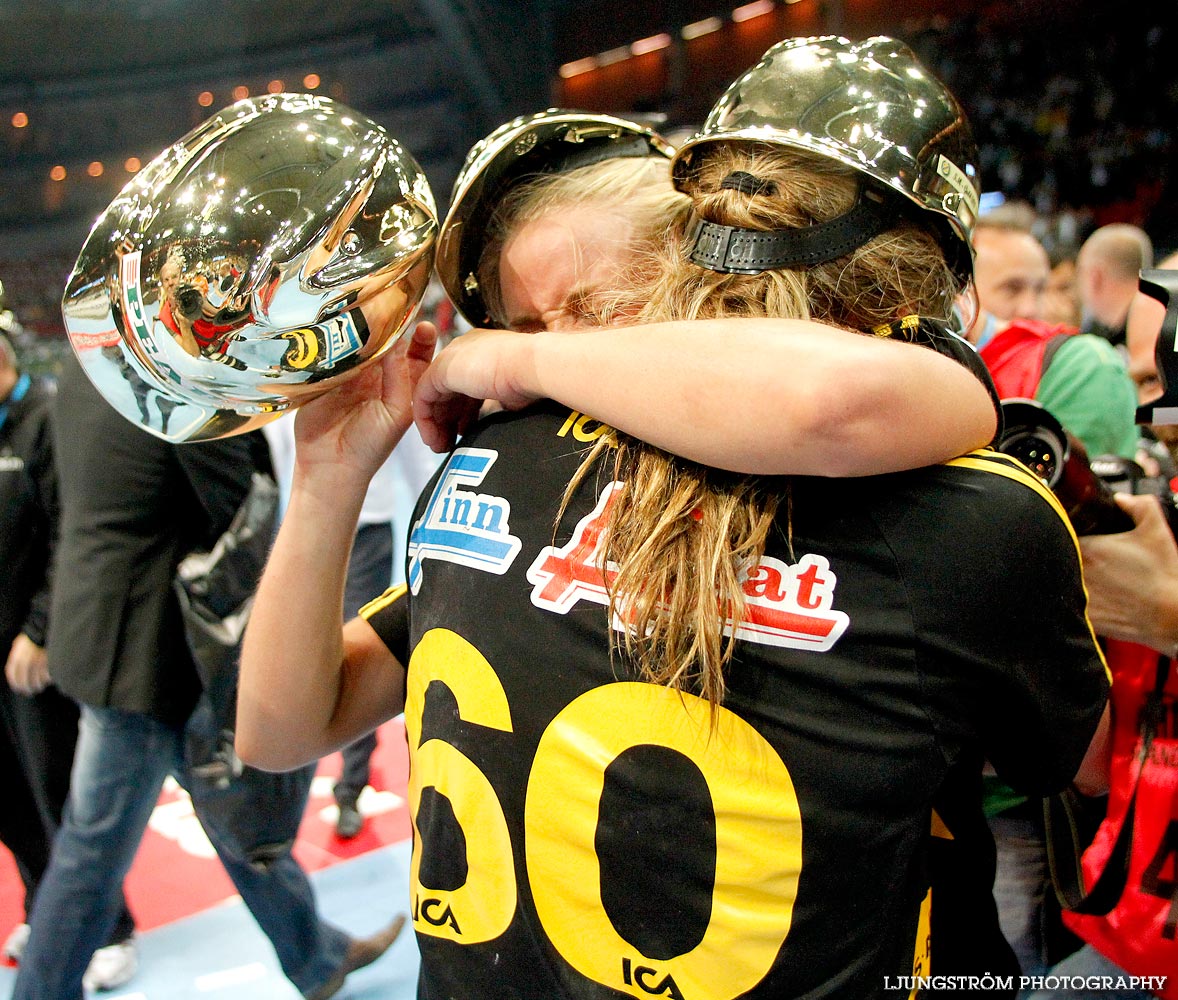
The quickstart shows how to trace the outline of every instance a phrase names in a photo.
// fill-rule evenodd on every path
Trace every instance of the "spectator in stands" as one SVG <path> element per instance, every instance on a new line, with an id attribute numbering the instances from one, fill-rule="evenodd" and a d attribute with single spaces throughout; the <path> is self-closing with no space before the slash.
<path id="1" fill-rule="evenodd" d="M 1124 345 L 1126 316 L 1137 292 L 1139 271 L 1152 267 L 1153 249 L 1149 236 L 1137 226 L 1118 223 L 1101 226 L 1084 241 L 1077 256 L 1076 278 L 1082 316 L 1081 330 L 1101 337 L 1115 345 Z"/>

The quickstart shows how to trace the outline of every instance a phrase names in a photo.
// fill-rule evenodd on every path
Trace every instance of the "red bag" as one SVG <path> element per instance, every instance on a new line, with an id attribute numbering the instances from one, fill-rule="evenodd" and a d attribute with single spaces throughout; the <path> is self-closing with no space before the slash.
<path id="1" fill-rule="evenodd" d="M 1105 916 L 1081 915 L 1064 911 L 1064 922 L 1075 934 L 1133 976 L 1169 976 L 1159 995 L 1167 1000 L 1178 1000 L 1178 673 L 1170 661 L 1160 673 L 1158 653 L 1140 645 L 1108 640 L 1107 657 L 1112 673 L 1112 752 L 1107 815 L 1081 861 L 1086 884 L 1091 886 L 1106 866 L 1135 792 L 1135 803 L 1127 880 L 1117 903 Z M 1148 755 L 1142 765 L 1142 750 L 1148 745 Z"/>

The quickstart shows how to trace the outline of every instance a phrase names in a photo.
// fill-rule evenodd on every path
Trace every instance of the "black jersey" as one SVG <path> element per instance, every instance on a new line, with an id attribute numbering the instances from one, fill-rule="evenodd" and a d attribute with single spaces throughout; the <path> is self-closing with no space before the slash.
<path id="1" fill-rule="evenodd" d="M 889 325 L 882 325 L 872 330 L 875 336 L 901 340 L 932 349 L 966 367 L 986 387 L 997 416 L 997 428 L 991 445 L 1001 436 L 1003 429 L 1003 413 L 1001 399 L 988 369 L 974 345 L 946 327 L 943 322 L 911 315 Z"/>
<path id="2" fill-rule="evenodd" d="M 983 451 L 937 467 L 853 480 L 791 477 L 791 552 L 784 524 L 745 583 L 745 617 L 728 625 L 738 639 L 724 705 L 713 714 L 699 698 L 635 680 L 622 656 L 609 652 L 605 588 L 596 555 L 605 507 L 616 488 L 606 468 L 585 478 L 557 526 L 560 498 L 589 444 L 606 429 L 585 415 L 549 403 L 483 420 L 443 466 L 418 503 L 407 552 L 408 595 L 375 601 L 364 613 L 395 654 L 409 657 L 406 721 L 412 762 L 409 791 L 415 827 L 411 880 L 413 918 L 422 954 L 420 997 L 737 998 L 906 996 L 895 977 L 937 970 L 935 940 L 929 956 L 928 835 L 949 775 L 986 755 L 1012 784 L 1031 794 L 1058 789 L 1074 775 L 1104 706 L 1108 675 L 1087 621 L 1075 539 L 1055 499 L 1015 461 Z"/>

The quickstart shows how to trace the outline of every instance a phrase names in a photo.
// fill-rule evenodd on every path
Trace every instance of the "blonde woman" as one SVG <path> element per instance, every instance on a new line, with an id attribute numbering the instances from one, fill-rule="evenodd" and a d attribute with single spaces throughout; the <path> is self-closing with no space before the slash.
<path id="1" fill-rule="evenodd" d="M 484 398 L 513 409 L 539 398 L 555 399 L 686 458 L 737 471 L 850 476 L 912 468 L 957 455 L 988 443 L 995 434 L 997 398 L 977 354 L 960 339 L 946 335 L 923 352 L 892 338 L 862 338 L 828 324 L 768 317 L 753 322 L 734 318 L 633 325 L 634 315 L 611 314 L 627 324 L 600 327 L 603 296 L 642 279 L 643 248 L 662 236 L 687 200 L 668 183 L 671 149 L 651 130 L 612 116 L 555 110 L 510 121 L 471 149 L 439 238 L 437 275 L 474 330 L 453 341 L 430 370 L 415 400 L 415 417 L 427 443 L 444 451 L 476 415 Z M 595 338 L 530 336 L 538 332 L 579 332 L 594 329 Z"/>
<path id="2" fill-rule="evenodd" d="M 342 560 L 367 474 L 408 416 L 410 387 L 429 363 L 432 331 L 426 327 L 382 369 L 301 410 L 299 465 L 287 517 L 257 599 L 244 651 L 238 737 L 244 759 L 283 768 L 338 746 L 404 708 L 411 758 L 410 801 L 415 827 L 410 906 L 421 953 L 421 997 L 905 997 L 929 967 L 928 843 L 934 808 L 956 774 L 978 774 L 983 753 L 1022 788 L 1045 791 L 1076 780 L 1100 784 L 1106 673 L 1085 616 L 1076 548 L 1059 505 L 1022 469 L 991 452 L 932 467 L 856 480 L 741 475 L 674 456 L 551 400 L 484 418 L 469 430 L 419 503 L 409 544 L 408 590 L 389 592 L 339 632 Z M 703 135 L 677 155 L 675 178 L 691 205 L 675 219 L 651 283 L 592 308 L 688 328 L 692 318 L 741 316 L 787 335 L 811 318 L 852 331 L 937 340 L 968 268 L 968 176 L 958 161 L 960 108 L 900 44 L 826 38 L 784 42 L 735 85 L 736 109 L 720 104 Z M 878 164 L 830 141 L 807 145 L 803 108 L 849 106 L 872 118 Z M 919 150 L 931 174 L 885 169 L 887 150 Z M 888 92 L 861 109 L 865 81 Z M 574 338 L 593 351 L 600 333 Z"/>

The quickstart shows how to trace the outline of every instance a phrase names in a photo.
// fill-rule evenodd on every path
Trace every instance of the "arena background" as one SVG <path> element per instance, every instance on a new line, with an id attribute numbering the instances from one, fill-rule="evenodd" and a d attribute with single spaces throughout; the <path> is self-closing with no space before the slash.
<path id="1" fill-rule="evenodd" d="M 266 89 L 315 90 L 347 103 L 385 125 L 421 161 L 442 210 L 467 148 L 508 117 L 554 105 L 649 116 L 668 134 L 691 130 L 730 81 L 775 41 L 788 35 L 837 32 L 856 38 L 882 32 L 906 39 L 960 96 L 979 134 L 985 190 L 1028 199 L 1052 224 L 1043 241 L 1078 240 L 1104 221 L 1128 221 L 1144 226 L 1162 251 L 1178 243 L 1178 225 L 1169 191 L 1178 103 L 1178 62 L 1171 58 L 1175 28 L 1163 22 L 1165 4 L 1104 4 L 1091 0 L 904 0 L 761 0 L 736 7 L 708 0 L 590 3 L 556 0 L 341 0 L 335 2 L 190 0 L 5 0 L 0 3 L 0 278 L 17 321 L 51 343 L 63 344 L 60 291 L 91 223 L 140 165 L 219 108 Z"/>
<path id="2" fill-rule="evenodd" d="M 4 289 L 2 324 L 18 331 L 30 367 L 50 373 L 66 345 L 59 304 L 65 281 L 93 220 L 140 165 L 213 112 L 243 96 L 281 90 L 325 93 L 380 121 L 420 159 L 442 210 L 467 148 L 490 129 L 515 115 L 557 104 L 647 118 L 672 137 L 691 131 L 730 80 L 780 37 L 833 32 L 859 38 L 882 32 L 904 38 L 955 90 L 970 114 L 981 145 L 983 186 L 988 195 L 1031 201 L 1043 219 L 1040 235 L 1050 250 L 1077 243 L 1099 224 L 1125 220 L 1147 229 L 1160 255 L 1178 246 L 1173 175 L 1178 65 L 1171 55 L 1176 31 L 1162 4 L 1109 4 L 1086 0 L 1038 0 L 1034 3 L 975 0 L 760 0 L 740 6 L 701 0 L 581 4 L 570 0 L 288 0 L 284 3 L 218 0 L 0 0 L 0 276 Z M 143 931 L 142 973 L 120 996 L 138 998 L 295 996 L 202 840 L 181 794 L 169 789 L 162 799 L 128 886 Z M 366 831 L 352 843 L 335 838 L 328 785 L 339 758 L 324 760 L 297 854 L 313 870 L 325 913 L 352 931 L 371 932 L 404 904 L 408 851 L 403 730 L 396 720 L 383 728 Z M 348 982 L 349 997 L 411 997 L 416 950 L 407 934 L 380 963 Z M 20 920 L 19 885 L 9 855 L 0 847 L 0 939 Z M 7 997 L 13 972 L 0 968 L 0 997 Z"/>

